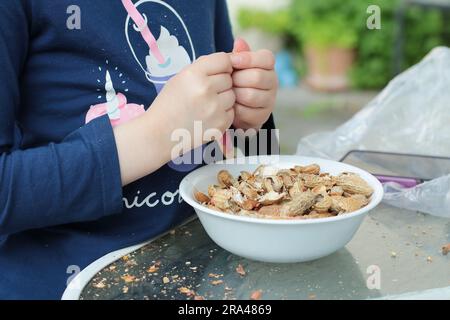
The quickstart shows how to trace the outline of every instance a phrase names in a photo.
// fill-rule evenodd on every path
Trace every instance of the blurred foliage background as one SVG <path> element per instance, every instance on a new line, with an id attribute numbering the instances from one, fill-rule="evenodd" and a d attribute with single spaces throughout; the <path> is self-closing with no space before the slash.
<path id="1" fill-rule="evenodd" d="M 353 88 L 362 89 L 377 89 L 385 86 L 394 75 L 394 52 L 398 24 L 396 18 L 396 12 L 402 0 L 291 0 L 289 4 L 284 8 L 272 11 L 256 10 L 252 8 L 243 8 L 238 11 L 238 22 L 241 29 L 257 29 L 261 31 L 282 38 L 283 46 L 296 56 L 296 68 L 300 74 L 304 74 L 306 66 L 303 55 L 304 46 L 312 46 L 316 48 L 334 47 L 339 48 L 354 49 L 356 57 L 350 71 L 349 77 Z M 449 44 L 448 36 L 445 31 L 445 17 L 441 11 L 434 9 L 424 9 L 417 6 L 406 9 L 405 22 L 403 66 L 402 70 L 418 62 L 434 47 Z M 381 10 L 381 30 L 371 30 L 367 28 L 366 23 L 368 16 L 367 9 L 369 5 L 378 5 Z"/>

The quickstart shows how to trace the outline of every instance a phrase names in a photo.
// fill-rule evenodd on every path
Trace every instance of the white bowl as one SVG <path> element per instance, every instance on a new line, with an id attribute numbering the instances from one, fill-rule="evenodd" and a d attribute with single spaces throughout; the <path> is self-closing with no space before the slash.
<path id="1" fill-rule="evenodd" d="M 207 233 L 217 245 L 235 254 L 249 259 L 266 262 L 287 263 L 310 261 L 326 256 L 344 247 L 353 237 L 367 213 L 379 204 L 383 196 L 383 189 L 381 183 L 373 176 L 365 171 L 344 163 L 316 158 L 293 156 L 260 156 L 245 158 L 245 164 L 237 164 L 235 159 L 220 162 L 202 167 L 188 174 L 182 181 L 180 185 L 180 193 L 183 199 L 194 208 L 201 222 Z M 288 168 L 297 165 L 305 165 L 316 163 L 320 165 L 322 172 L 327 172 L 334 175 L 344 172 L 353 172 L 359 174 L 374 190 L 370 203 L 363 208 L 354 212 L 334 217 L 302 220 L 263 219 L 233 215 L 209 209 L 196 201 L 193 196 L 194 188 L 206 193 L 208 186 L 217 183 L 216 176 L 220 170 L 225 169 L 237 177 L 241 171 L 253 171 L 262 163 L 281 168 Z"/>

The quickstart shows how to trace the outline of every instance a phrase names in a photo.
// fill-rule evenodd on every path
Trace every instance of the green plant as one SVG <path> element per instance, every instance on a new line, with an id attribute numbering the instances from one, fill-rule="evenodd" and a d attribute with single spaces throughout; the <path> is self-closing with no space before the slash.
<path id="1" fill-rule="evenodd" d="M 291 24 L 289 28 L 296 38 L 299 43 L 317 48 L 328 48 L 332 47 L 345 48 L 354 48 L 357 42 L 358 30 L 358 23 L 363 12 L 362 9 L 361 0 L 325 0 L 292 0 L 289 10 Z"/>
<path id="2" fill-rule="evenodd" d="M 238 20 L 240 27 L 244 29 L 255 28 L 268 33 L 276 35 L 285 35 L 289 33 L 290 17 L 287 10 L 278 10 L 273 12 L 250 9 L 251 8 L 242 8 L 238 13 Z"/>
<path id="3" fill-rule="evenodd" d="M 260 10 L 256 10 L 245 7 L 239 10 L 237 19 L 240 27 L 244 30 L 254 28 L 267 33 L 273 35 L 283 38 L 286 47 L 297 50 L 302 46 L 296 40 L 291 29 L 291 17 L 286 9 L 277 10 L 272 12 Z"/>
<path id="4" fill-rule="evenodd" d="M 351 73 L 352 82 L 354 87 L 361 88 L 379 88 L 385 86 L 393 76 L 394 56 L 394 48 L 396 39 L 397 25 L 395 15 L 399 4 L 399 0 L 371 0 L 371 3 L 379 6 L 381 10 L 381 30 L 370 30 L 366 28 L 366 15 L 359 21 L 358 40 L 356 45 L 358 57 Z M 405 22 L 404 48 L 403 49 L 404 54 L 403 69 L 415 64 L 423 58 L 433 47 L 445 43 L 442 36 L 444 28 L 442 14 L 435 10 L 426 10 L 416 7 L 412 7 L 406 11 Z"/>

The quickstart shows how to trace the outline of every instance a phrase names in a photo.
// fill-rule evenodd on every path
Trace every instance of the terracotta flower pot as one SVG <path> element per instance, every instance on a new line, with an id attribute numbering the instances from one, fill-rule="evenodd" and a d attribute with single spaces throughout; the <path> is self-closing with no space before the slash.
<path id="1" fill-rule="evenodd" d="M 330 48 L 320 49 L 307 46 L 305 49 L 305 56 L 307 64 L 308 72 L 306 79 L 307 84 L 316 90 L 327 91 L 341 91 L 349 88 L 349 82 L 348 73 L 355 59 L 355 51 L 352 49 Z"/>

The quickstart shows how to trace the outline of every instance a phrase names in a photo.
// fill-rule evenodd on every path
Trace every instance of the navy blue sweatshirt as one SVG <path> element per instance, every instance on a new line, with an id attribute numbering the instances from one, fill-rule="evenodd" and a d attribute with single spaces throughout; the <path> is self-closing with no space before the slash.
<path id="1" fill-rule="evenodd" d="M 179 198 L 178 183 L 194 167 L 169 164 L 152 174 L 122 189 L 118 159 L 112 127 L 142 113 L 149 107 L 164 83 L 184 66 L 200 56 L 219 51 L 231 51 L 233 40 L 225 0 L 133 0 L 132 6 L 127 8 L 122 0 L 9 0 L 0 2 L 0 299 L 59 299 L 76 265 L 81 269 L 108 252 L 150 239 L 186 219 L 193 211 Z"/>

